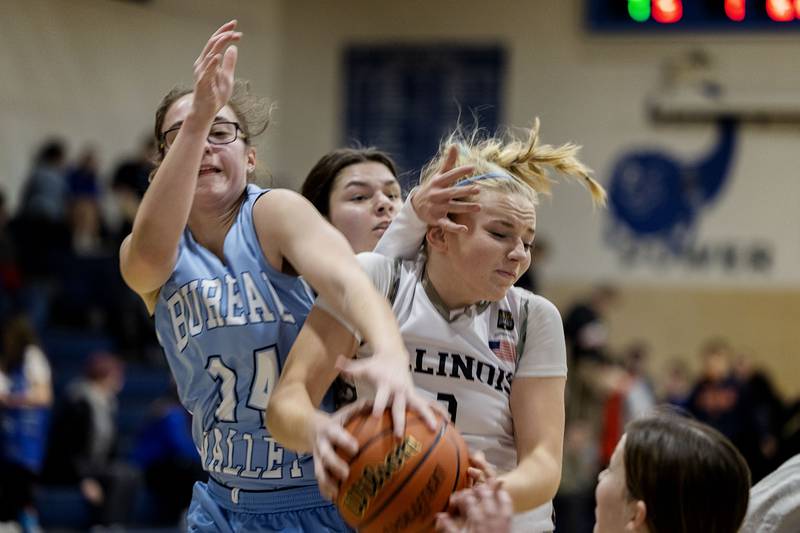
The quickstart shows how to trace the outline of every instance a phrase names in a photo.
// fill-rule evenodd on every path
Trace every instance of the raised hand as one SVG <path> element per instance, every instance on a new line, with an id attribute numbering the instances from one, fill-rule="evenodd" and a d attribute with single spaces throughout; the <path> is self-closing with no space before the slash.
<path id="1" fill-rule="evenodd" d="M 449 218 L 447 214 L 475 212 L 480 210 L 480 204 L 464 200 L 479 193 L 480 189 L 477 185 L 455 186 L 456 182 L 474 172 L 474 167 L 469 165 L 455 167 L 458 155 L 458 150 L 456 146 L 451 146 L 443 163 L 437 174 L 422 184 L 414 191 L 411 201 L 417 216 L 430 226 L 441 226 L 445 231 L 460 232 L 468 231 L 466 226 L 457 224 Z"/>
<path id="2" fill-rule="evenodd" d="M 235 30 L 238 21 L 232 20 L 219 28 L 209 39 L 194 64 L 194 78 L 195 82 L 193 106 L 194 112 L 204 119 L 213 120 L 219 110 L 225 106 L 233 93 L 235 68 L 238 52 L 237 47 L 233 44 L 241 39 L 242 33 Z"/>
<path id="3" fill-rule="evenodd" d="M 376 393 L 373 402 L 372 416 L 380 417 L 390 402 L 394 433 L 399 437 L 403 437 L 405 428 L 405 419 L 406 407 L 418 413 L 430 430 L 435 430 L 437 426 L 437 421 L 430 403 L 416 391 L 407 364 L 408 358 L 404 364 L 399 357 L 388 356 L 377 350 L 374 355 L 364 359 L 352 360 L 340 355 L 337 361 L 337 368 L 352 379 L 365 380 L 371 383 L 375 387 Z"/>

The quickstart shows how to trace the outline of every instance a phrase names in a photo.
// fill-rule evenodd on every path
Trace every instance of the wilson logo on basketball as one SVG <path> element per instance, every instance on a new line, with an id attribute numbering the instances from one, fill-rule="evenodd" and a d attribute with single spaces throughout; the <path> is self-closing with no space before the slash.
<path id="1" fill-rule="evenodd" d="M 408 435 L 392 450 L 386 455 L 383 464 L 375 466 L 367 466 L 363 471 L 359 480 L 348 489 L 344 499 L 344 504 L 348 510 L 359 517 L 363 517 L 372 499 L 397 471 L 401 469 L 406 460 L 419 453 L 422 447 L 420 442 L 412 436 Z"/>

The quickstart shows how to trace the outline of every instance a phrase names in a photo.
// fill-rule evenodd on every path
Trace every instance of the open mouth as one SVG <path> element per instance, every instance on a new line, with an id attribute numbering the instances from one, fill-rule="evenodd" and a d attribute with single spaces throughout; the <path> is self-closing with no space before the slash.
<path id="1" fill-rule="evenodd" d="M 373 227 L 373 231 L 385 231 L 389 226 L 391 222 L 392 221 L 384 221 L 380 223 Z"/>

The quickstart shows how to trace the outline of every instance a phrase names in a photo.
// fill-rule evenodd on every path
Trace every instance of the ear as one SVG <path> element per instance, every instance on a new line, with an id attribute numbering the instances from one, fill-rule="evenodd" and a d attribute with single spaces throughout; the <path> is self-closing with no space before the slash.
<path id="1" fill-rule="evenodd" d="M 637 500 L 632 503 L 631 513 L 629 520 L 626 524 L 625 529 L 627 531 L 647 531 L 646 526 L 646 519 L 647 515 L 645 502 L 641 500 Z"/>
<path id="2" fill-rule="evenodd" d="M 437 225 L 429 228 L 426 234 L 426 239 L 430 247 L 438 252 L 443 253 L 447 251 L 447 242 L 446 233 L 442 227 Z"/>
<path id="3" fill-rule="evenodd" d="M 257 161 L 256 156 L 256 151 L 254 147 L 248 147 L 246 155 L 247 173 L 248 175 L 252 174 L 255 170 Z"/>

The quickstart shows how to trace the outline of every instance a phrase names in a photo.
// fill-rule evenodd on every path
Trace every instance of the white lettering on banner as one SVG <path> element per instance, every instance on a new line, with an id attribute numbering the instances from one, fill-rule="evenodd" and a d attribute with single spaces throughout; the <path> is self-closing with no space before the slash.
<path id="1" fill-rule="evenodd" d="M 717 270 L 725 274 L 748 273 L 766 275 L 772 272 L 775 260 L 773 249 L 769 244 L 761 243 L 711 242 L 689 243 L 681 253 L 677 254 L 662 246 L 644 246 L 634 242 L 622 243 L 618 244 L 620 261 L 627 269 L 642 266 L 652 267 L 662 271 L 673 267 L 682 266 L 696 272 Z"/>

